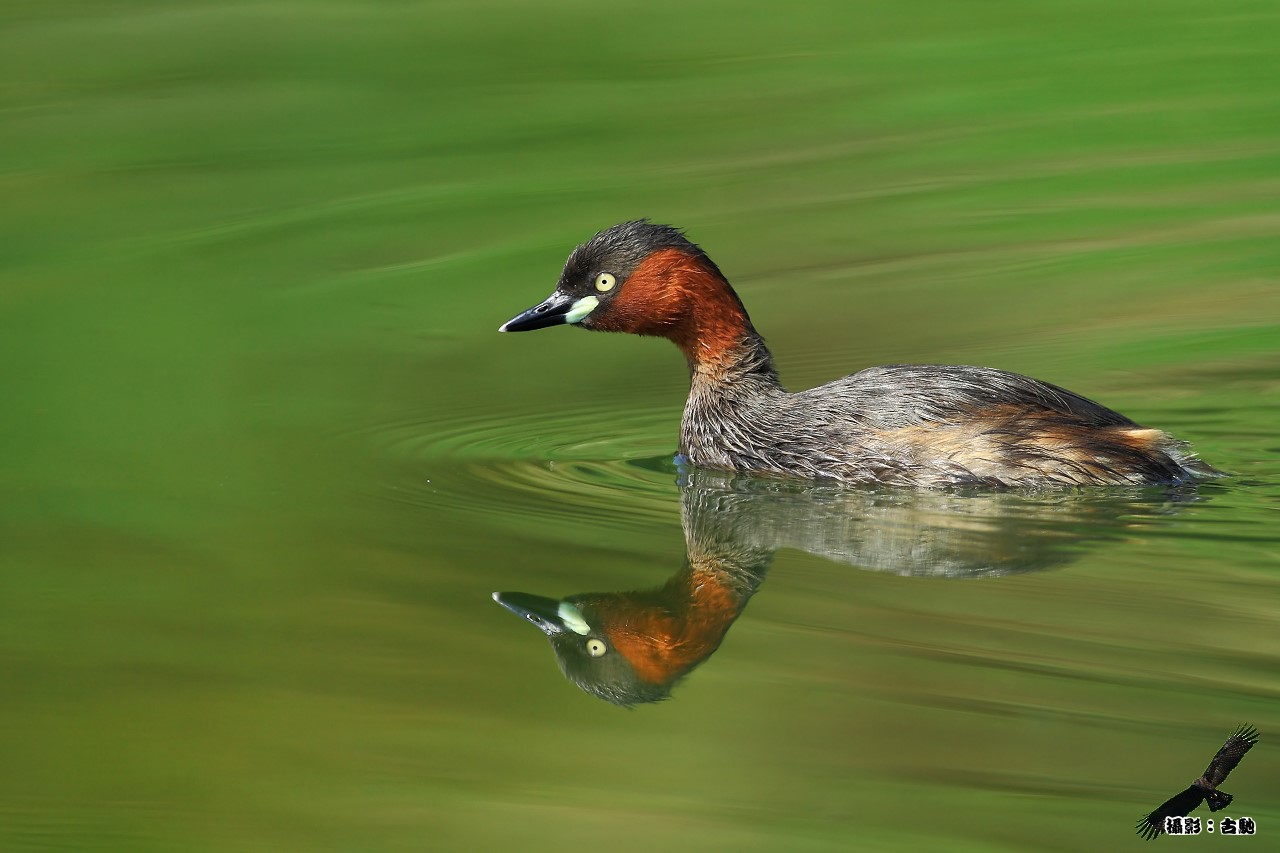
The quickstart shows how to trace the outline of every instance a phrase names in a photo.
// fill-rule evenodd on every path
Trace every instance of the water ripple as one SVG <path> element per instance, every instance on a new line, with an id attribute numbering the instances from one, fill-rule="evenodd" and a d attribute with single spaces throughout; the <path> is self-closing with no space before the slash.
<path id="1" fill-rule="evenodd" d="M 372 497 L 424 507 L 542 521 L 586 518 L 617 527 L 632 527 L 641 520 L 669 522 L 678 515 L 670 418 L 667 413 L 648 411 L 586 411 L 567 413 L 492 413 L 480 418 L 471 413 L 443 420 L 426 416 L 363 427 L 358 430 L 387 462 L 387 469 Z"/>

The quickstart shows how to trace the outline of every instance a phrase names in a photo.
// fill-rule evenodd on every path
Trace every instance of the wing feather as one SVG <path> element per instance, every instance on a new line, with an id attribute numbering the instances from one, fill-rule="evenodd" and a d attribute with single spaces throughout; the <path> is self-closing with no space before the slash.
<path id="1" fill-rule="evenodd" d="M 1259 738 L 1257 730 L 1251 726 L 1241 725 L 1227 740 L 1214 756 L 1204 773 L 1204 778 L 1216 787 L 1220 784 L 1239 763 L 1243 756 L 1257 743 Z"/>
<path id="2" fill-rule="evenodd" d="M 1136 826 L 1137 833 L 1146 839 L 1152 839 L 1164 832 L 1164 822 L 1166 817 L 1175 816 L 1185 816 L 1198 807 L 1205 797 L 1205 792 L 1197 786 L 1192 785 L 1167 800 L 1149 814 L 1139 820 Z"/>
<path id="3" fill-rule="evenodd" d="M 811 394 L 830 400 L 832 390 L 848 401 L 857 414 L 864 417 L 874 410 L 877 419 L 867 425 L 884 429 L 950 421 L 993 406 L 1014 405 L 1060 415 L 1084 426 L 1136 426 L 1133 421 L 1097 403 L 1058 386 L 1028 377 L 989 368 L 953 365 L 909 365 L 897 364 L 870 368 L 800 394 Z"/>

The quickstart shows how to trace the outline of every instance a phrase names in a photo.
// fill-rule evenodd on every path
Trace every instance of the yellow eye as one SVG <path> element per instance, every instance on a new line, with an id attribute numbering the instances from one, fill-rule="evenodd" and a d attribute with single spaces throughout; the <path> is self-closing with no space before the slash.
<path id="1" fill-rule="evenodd" d="M 601 273 L 596 278 L 594 284 L 595 288 L 600 292 L 604 293 L 613 289 L 616 283 L 614 276 L 608 273 Z"/>
<path id="2" fill-rule="evenodd" d="M 593 638 L 587 641 L 586 648 L 590 656 L 597 657 L 604 655 L 607 650 L 606 644 L 601 640 Z"/>

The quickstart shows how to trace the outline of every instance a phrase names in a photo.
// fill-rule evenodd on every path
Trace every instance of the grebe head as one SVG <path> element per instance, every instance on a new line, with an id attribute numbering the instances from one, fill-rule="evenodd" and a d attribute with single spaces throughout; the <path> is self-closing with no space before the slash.
<path id="1" fill-rule="evenodd" d="M 652 636 L 646 635 L 645 601 L 635 594 L 611 593 L 576 595 L 560 600 L 517 592 L 495 592 L 492 597 L 499 604 L 538 627 L 547 637 L 564 674 L 584 691 L 607 701 L 623 706 L 660 701 L 669 697 L 673 684 L 699 661 L 687 661 L 662 654 L 666 645 L 658 631 Z M 633 619 L 642 623 L 639 630 L 629 624 Z"/>
<path id="2" fill-rule="evenodd" d="M 717 267 L 704 252 L 673 227 L 635 219 L 600 232 L 571 252 L 552 296 L 502 325 L 500 331 L 527 331 L 567 323 L 589 329 L 663 336 L 679 342 L 690 333 L 690 322 L 694 313 L 739 315 L 746 322 L 745 310 Z"/>

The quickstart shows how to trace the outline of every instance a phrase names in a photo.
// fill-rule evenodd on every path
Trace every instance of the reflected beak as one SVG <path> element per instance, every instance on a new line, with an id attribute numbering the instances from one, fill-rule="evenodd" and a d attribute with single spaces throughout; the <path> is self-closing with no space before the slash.
<path id="1" fill-rule="evenodd" d="M 518 592 L 496 592 L 491 595 L 495 601 L 507 609 L 530 622 L 549 636 L 567 632 L 585 635 L 591 630 L 578 608 L 569 602 Z"/>
<path id="2" fill-rule="evenodd" d="M 557 290 L 543 302 L 521 313 L 501 326 L 499 332 L 514 332 L 534 330 L 570 322 L 567 317 L 574 306 L 575 300 Z"/>

